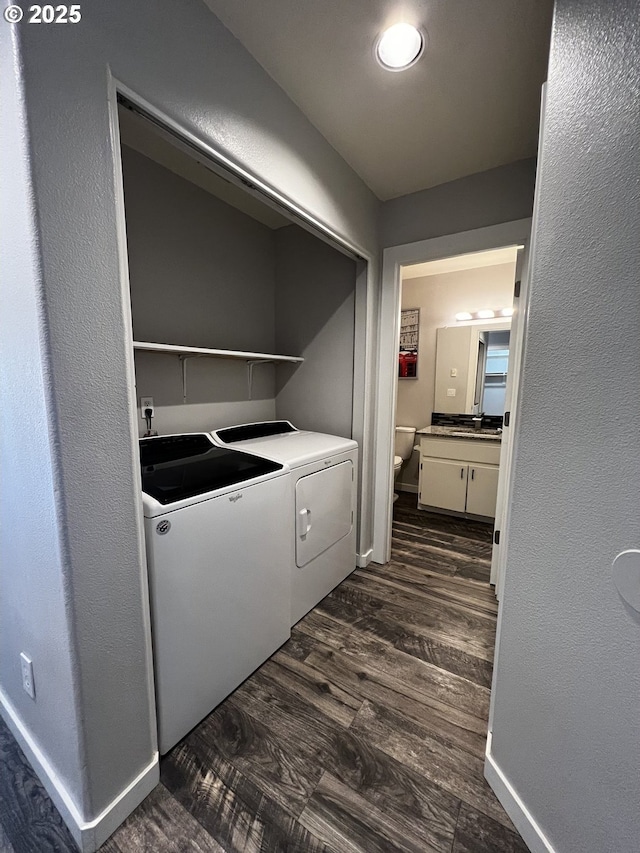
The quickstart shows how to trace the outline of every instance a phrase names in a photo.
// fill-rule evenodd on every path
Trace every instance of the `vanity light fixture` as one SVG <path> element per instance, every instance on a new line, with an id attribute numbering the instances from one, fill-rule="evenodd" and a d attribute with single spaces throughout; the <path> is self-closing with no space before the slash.
<path id="1" fill-rule="evenodd" d="M 409 23 L 398 23 L 385 30 L 379 37 L 375 46 L 376 59 L 383 68 L 390 71 L 401 71 L 413 65 L 420 57 L 424 49 L 424 38 L 421 32 Z"/>
<path id="2" fill-rule="evenodd" d="M 461 322 L 475 320 L 500 319 L 501 317 L 508 318 L 512 316 L 514 312 L 514 308 L 502 308 L 493 310 L 487 309 L 482 309 L 472 313 L 470 312 L 462 312 L 456 313 L 455 317 L 456 321 Z"/>

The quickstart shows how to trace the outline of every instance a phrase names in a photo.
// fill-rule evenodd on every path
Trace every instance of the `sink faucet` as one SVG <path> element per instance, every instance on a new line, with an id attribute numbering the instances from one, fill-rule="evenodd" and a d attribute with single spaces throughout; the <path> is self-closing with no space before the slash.
<path id="1" fill-rule="evenodd" d="M 482 424 L 484 415 L 483 411 L 472 418 L 475 430 L 479 430 L 482 428 Z"/>

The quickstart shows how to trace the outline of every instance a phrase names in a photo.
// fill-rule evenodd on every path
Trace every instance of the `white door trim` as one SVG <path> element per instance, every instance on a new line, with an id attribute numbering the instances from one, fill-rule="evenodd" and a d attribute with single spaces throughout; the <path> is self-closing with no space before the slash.
<path id="1" fill-rule="evenodd" d="M 500 458 L 500 471 L 494 529 L 500 532 L 500 542 L 493 545 L 490 581 L 495 587 L 496 598 L 501 599 L 506 559 L 506 533 L 509 516 L 509 506 L 508 501 L 514 445 L 512 437 L 517 409 L 517 393 L 519 386 L 523 349 L 524 331 L 528 292 L 529 256 L 530 245 L 526 244 L 524 248 L 518 251 L 515 280 L 520 283 L 518 297 L 514 296 L 509 361 L 505 400 L 505 411 L 510 413 L 509 426 L 503 427 Z"/>
<path id="2" fill-rule="evenodd" d="M 396 404 L 397 354 L 399 343 L 400 302 L 401 298 L 400 275 L 402 266 L 480 251 L 522 244 L 528 245 L 532 220 L 528 218 L 388 248 L 383 251 L 382 284 L 378 341 L 378 391 L 374 439 L 374 488 L 373 561 L 383 564 L 390 559 L 391 539 L 393 464 L 393 452 Z"/>

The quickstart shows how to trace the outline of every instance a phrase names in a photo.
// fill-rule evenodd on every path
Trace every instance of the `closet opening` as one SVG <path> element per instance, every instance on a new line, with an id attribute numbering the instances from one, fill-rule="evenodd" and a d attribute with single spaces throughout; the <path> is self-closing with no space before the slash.
<path id="1" fill-rule="evenodd" d="M 117 107 L 122 182 L 121 211 L 124 283 L 130 300 L 132 382 L 140 450 L 141 499 L 152 628 L 159 750 L 165 755 L 287 642 L 295 625 L 357 567 L 358 444 L 352 437 L 365 356 L 356 345 L 363 333 L 356 330 L 357 289 L 362 285 L 362 260 L 326 234 L 322 240 L 311 222 L 303 224 L 276 199 L 263 197 L 263 189 L 222 168 L 222 158 L 208 160 L 194 145 L 122 102 Z"/>
<path id="2" fill-rule="evenodd" d="M 364 357 L 355 351 L 356 279 L 364 260 L 341 240 L 239 169 L 233 170 L 224 157 L 199 148 L 197 141 L 164 124 L 124 95 L 118 94 L 118 117 L 124 196 L 124 213 L 134 349 L 136 410 L 139 435 L 199 432 L 250 422 L 284 419 L 298 427 L 351 438 L 354 428 L 354 377 Z"/>

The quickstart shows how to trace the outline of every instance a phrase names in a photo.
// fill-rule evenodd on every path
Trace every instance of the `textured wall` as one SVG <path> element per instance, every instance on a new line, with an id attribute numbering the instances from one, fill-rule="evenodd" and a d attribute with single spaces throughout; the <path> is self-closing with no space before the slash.
<path id="1" fill-rule="evenodd" d="M 611 562 L 621 550 L 640 547 L 640 525 L 638 512 L 640 393 L 640 184 L 640 30 L 637 0 L 557 0 L 534 226 L 529 329 L 522 379 L 522 399 L 517 423 L 512 511 L 494 700 L 493 756 L 558 853 L 636 853 L 640 836 L 640 737 L 638 707 L 640 692 L 640 615 L 623 604 L 612 582 Z"/>
<path id="2" fill-rule="evenodd" d="M 57 428 L 55 459 L 59 477 L 56 488 L 68 545 L 61 580 L 70 592 L 67 606 L 73 615 L 74 665 L 86 752 L 81 773 L 69 781 L 69 790 L 89 820 L 98 815 L 150 760 L 154 746 L 152 704 L 149 688 L 148 631 L 137 465 L 136 414 L 130 405 L 133 371 L 124 330 L 129 322 L 128 292 L 121 290 L 114 176 L 118 153 L 112 148 L 108 106 L 109 72 L 199 137 L 216 146 L 354 242 L 375 252 L 377 203 L 374 197 L 276 85 L 199 0 L 140 2 L 90 0 L 82 5 L 82 24 L 63 26 L 20 26 L 42 268 L 40 274 L 46 305 L 45 332 L 51 347 L 43 368 L 53 391 Z M 63 763 L 62 746 L 50 740 L 40 705 L 30 727 L 39 736 L 45 736 L 56 768 Z M 52 512 L 52 500 L 43 494 L 43 500 Z"/>
<path id="3" fill-rule="evenodd" d="M 0 254 L 2 261 L 0 328 L 0 622 L 0 688 L 3 703 L 10 703 L 14 713 L 31 733 L 36 746 L 52 759 L 63 782 L 72 788 L 79 778 L 83 751 L 79 726 L 70 618 L 67 608 L 69 591 L 61 570 L 65 544 L 60 528 L 61 508 L 56 507 L 55 417 L 47 367 L 48 342 L 44 322 L 44 295 L 39 276 L 38 244 L 34 237 L 33 197 L 27 158 L 28 144 L 22 100 L 14 75 L 18 58 L 11 41 L 11 28 L 0 27 L 0 75 L 2 104 L 0 178 L 4 200 L 0 207 Z M 35 702 L 23 691 L 19 656 L 22 651 L 34 661 Z"/>
<path id="4" fill-rule="evenodd" d="M 275 273 L 275 240 L 273 230 L 131 149 L 123 148 L 123 168 L 134 339 L 207 347 L 272 352 L 274 347 Z"/>
<path id="5" fill-rule="evenodd" d="M 535 178 L 535 159 L 526 159 L 385 202 L 381 206 L 380 234 L 382 247 L 398 245 L 530 217 L 532 209 Z"/>
<path id="6" fill-rule="evenodd" d="M 305 356 L 306 362 L 295 368 L 284 365 L 278 368 L 276 408 L 279 417 L 289 419 L 298 427 L 351 437 L 352 426 L 354 360 L 354 306 L 357 263 L 296 226 L 277 230 L 276 344 L 279 352 Z M 357 360 L 362 360 L 364 354 L 356 353 Z"/>
<path id="7" fill-rule="evenodd" d="M 131 149 L 123 147 L 123 168 L 133 328 L 135 340 L 197 346 L 275 353 L 275 304 L 276 232 Z M 274 366 L 255 367 L 251 403 L 248 399 L 247 367 L 244 363 L 225 359 L 193 359 L 187 363 L 187 403 L 183 403 L 182 366 L 177 356 L 136 353 L 136 396 L 153 396 L 156 409 L 153 428 L 164 434 L 174 431 L 194 431 L 275 416 Z M 138 417 L 139 428 L 143 433 L 146 423 Z"/>

